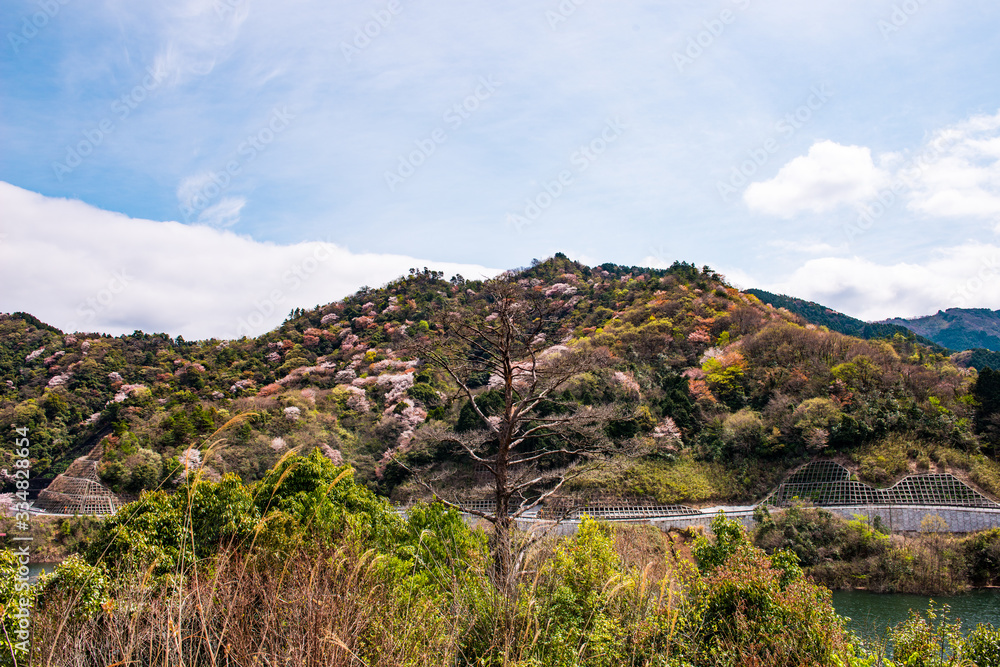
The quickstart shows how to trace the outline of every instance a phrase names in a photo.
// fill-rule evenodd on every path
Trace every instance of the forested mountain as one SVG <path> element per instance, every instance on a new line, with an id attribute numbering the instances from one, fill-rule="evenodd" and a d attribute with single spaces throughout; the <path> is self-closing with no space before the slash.
<path id="1" fill-rule="evenodd" d="M 984 349 L 1000 353 L 1000 312 L 987 309 L 974 309 L 952 308 L 927 316 L 907 319 L 897 318 L 886 320 L 884 324 L 902 326 L 943 346 L 956 350 Z"/>
<path id="2" fill-rule="evenodd" d="M 535 341 L 552 354 L 586 347 L 606 354 L 606 363 L 573 377 L 560 391 L 561 410 L 609 409 L 604 434 L 612 445 L 601 460 L 563 489 L 568 494 L 693 504 L 757 499 L 790 467 L 815 456 L 836 456 L 860 466 L 861 477 L 883 483 L 911 470 L 954 469 L 995 495 L 1000 489 L 1000 466 L 982 452 L 995 453 L 989 414 L 977 414 L 977 405 L 1000 405 L 977 396 L 977 373 L 909 335 L 869 341 L 815 326 L 798 315 L 763 303 L 757 292 L 739 292 L 710 270 L 679 262 L 664 270 L 606 264 L 589 268 L 560 255 L 512 273 L 512 280 L 546 304 L 545 334 Z M 100 475 L 112 489 L 129 497 L 146 488 L 175 485 L 187 465 L 203 465 L 209 477 L 233 471 L 247 481 L 260 478 L 287 450 L 318 448 L 333 461 L 353 463 L 358 480 L 400 502 L 423 494 L 406 469 L 434 467 L 440 481 L 474 495 L 479 485 L 477 467 L 459 450 L 433 441 L 426 433 L 477 429 L 475 416 L 453 379 L 423 353 L 445 340 L 444 320 L 484 309 L 483 282 L 412 269 L 409 276 L 312 310 L 297 310 L 276 330 L 254 339 L 192 341 L 141 332 L 123 336 L 60 332 L 24 314 L 0 315 L 0 419 L 30 432 L 33 476 L 52 477 L 98 442 L 104 443 Z M 485 372 L 472 387 L 487 406 L 497 388 Z M 0 467 L 9 468 L 11 453 L 6 439 Z M 208 437 L 240 414 L 213 439 Z"/>
<path id="3" fill-rule="evenodd" d="M 905 325 L 905 320 L 891 320 L 884 322 L 867 322 L 844 314 L 817 303 L 783 295 L 774 294 L 760 289 L 752 288 L 745 292 L 754 295 L 766 304 L 785 309 L 809 322 L 818 326 L 824 326 L 833 331 L 866 339 L 890 338 L 898 334 L 912 339 L 912 333 L 923 334 Z M 946 351 L 937 346 L 949 347 L 930 337 L 918 335 L 915 341 L 941 352 Z"/>

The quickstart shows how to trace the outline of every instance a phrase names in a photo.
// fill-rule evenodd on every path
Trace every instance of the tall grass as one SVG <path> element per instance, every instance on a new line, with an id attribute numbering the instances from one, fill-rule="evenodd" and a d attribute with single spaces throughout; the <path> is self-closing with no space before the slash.
<path id="1" fill-rule="evenodd" d="M 35 619 L 33 664 L 66 667 L 104 667 L 110 665 L 176 666 L 323 665 L 445 665 L 456 652 L 458 631 L 462 620 L 431 607 L 426 600 L 400 598 L 390 575 L 378 568 L 378 557 L 370 551 L 359 553 L 349 545 L 319 553 L 299 552 L 283 563 L 234 551 L 222 554 L 203 571 L 193 569 L 173 585 L 155 587 L 138 578 L 117 588 L 112 602 L 92 617 L 76 618 L 72 596 L 48 600 Z"/>

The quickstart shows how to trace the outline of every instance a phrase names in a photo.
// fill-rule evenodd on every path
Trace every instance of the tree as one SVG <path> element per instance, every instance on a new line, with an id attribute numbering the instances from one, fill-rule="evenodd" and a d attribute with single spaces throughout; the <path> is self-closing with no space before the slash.
<path id="1" fill-rule="evenodd" d="M 515 552 L 522 555 L 524 547 L 514 550 L 514 520 L 537 507 L 580 471 L 580 463 L 607 451 L 610 444 L 604 429 L 611 415 L 610 406 L 581 406 L 566 390 L 580 374 L 607 366 L 611 359 L 609 351 L 586 344 L 554 345 L 548 344 L 558 332 L 556 310 L 541 290 L 507 274 L 484 283 L 480 292 L 470 295 L 469 306 L 463 313 L 449 311 L 438 313 L 434 329 L 416 340 L 411 351 L 448 374 L 474 415 L 474 428 L 450 430 L 435 425 L 420 429 L 418 442 L 430 446 L 453 445 L 492 477 L 494 507 L 491 512 L 471 507 L 454 498 L 443 498 L 425 470 L 412 469 L 397 458 L 434 497 L 447 505 L 489 521 L 494 528 L 490 543 L 492 565 L 491 578 L 498 590 L 508 598 L 514 594 Z M 489 373 L 489 387 L 478 390 L 474 379 Z"/>
<path id="2" fill-rule="evenodd" d="M 1000 373 L 987 366 L 980 371 L 971 391 L 976 400 L 975 425 L 977 433 L 981 434 L 985 440 L 992 445 L 994 457 L 1000 450 Z"/>

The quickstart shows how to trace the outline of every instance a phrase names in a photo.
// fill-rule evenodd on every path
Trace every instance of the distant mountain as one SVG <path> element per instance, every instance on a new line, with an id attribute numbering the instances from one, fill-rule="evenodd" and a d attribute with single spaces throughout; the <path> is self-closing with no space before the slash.
<path id="1" fill-rule="evenodd" d="M 954 350 L 967 350 L 981 348 L 1000 353 L 1000 312 L 987 309 L 972 309 L 952 308 L 929 316 L 908 319 L 896 318 L 886 320 L 885 324 L 898 325 L 903 326 L 941 345 Z"/>
<path id="2" fill-rule="evenodd" d="M 916 333 L 916 342 L 926 345 L 940 352 L 944 352 L 943 347 L 949 346 L 904 324 L 902 320 L 883 323 L 873 323 L 854 318 L 817 303 L 783 295 L 779 295 L 758 289 L 747 289 L 746 293 L 754 295 L 764 303 L 779 308 L 783 308 L 809 322 L 818 326 L 824 326 L 833 331 L 865 339 L 878 339 L 891 338 L 897 334 L 910 338 Z"/>

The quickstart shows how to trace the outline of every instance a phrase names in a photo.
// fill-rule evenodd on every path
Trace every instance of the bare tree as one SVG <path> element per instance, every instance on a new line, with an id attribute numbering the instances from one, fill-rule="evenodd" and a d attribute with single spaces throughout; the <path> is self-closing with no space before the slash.
<path id="1" fill-rule="evenodd" d="M 440 501 L 494 524 L 491 540 L 492 579 L 497 588 L 510 598 L 515 571 L 514 522 L 561 488 L 579 469 L 579 463 L 607 451 L 610 444 L 603 431 L 612 410 L 607 406 L 582 406 L 563 393 L 579 374 L 609 365 L 611 358 L 607 349 L 587 345 L 553 345 L 549 339 L 559 326 L 552 300 L 525 282 L 507 275 L 488 281 L 460 312 L 442 312 L 435 332 L 418 343 L 414 352 L 449 375 L 474 411 L 480 427 L 460 433 L 449 429 L 426 427 L 418 433 L 424 443 L 451 443 L 491 475 L 495 505 L 490 512 L 447 497 L 423 471 L 412 470 L 417 481 Z M 477 387 L 487 373 L 490 387 L 502 394 L 499 409 L 490 409 Z"/>

